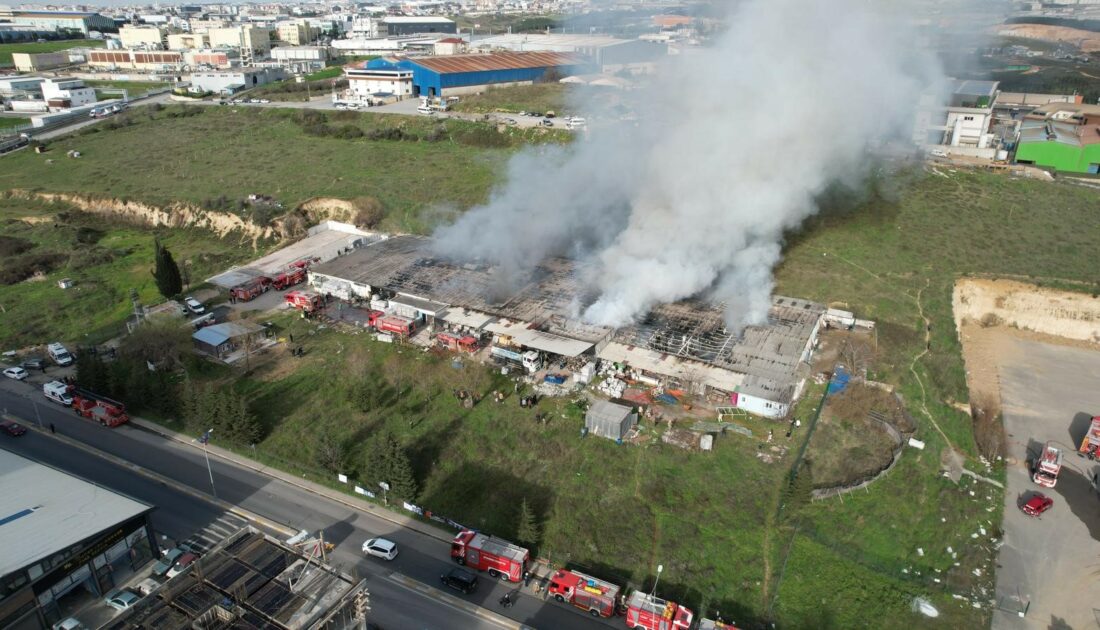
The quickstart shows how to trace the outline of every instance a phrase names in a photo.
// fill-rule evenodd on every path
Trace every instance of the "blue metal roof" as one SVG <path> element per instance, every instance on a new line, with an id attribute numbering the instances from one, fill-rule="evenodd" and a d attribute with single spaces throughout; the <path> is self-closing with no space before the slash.
<path id="1" fill-rule="evenodd" d="M 217 325 L 203 328 L 195 332 L 192 336 L 193 339 L 212 346 L 216 347 L 228 341 L 230 336 L 217 329 Z"/>

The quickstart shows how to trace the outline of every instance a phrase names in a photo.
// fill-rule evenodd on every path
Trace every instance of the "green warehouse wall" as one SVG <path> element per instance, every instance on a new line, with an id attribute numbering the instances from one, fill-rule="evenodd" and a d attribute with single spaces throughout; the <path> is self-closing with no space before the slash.
<path id="1" fill-rule="evenodd" d="M 1100 165 L 1100 144 L 1093 144 L 1082 147 L 1077 147 L 1053 141 L 1045 142 L 1030 142 L 1020 144 L 1017 150 L 1016 158 L 1017 162 L 1027 162 L 1042 166 L 1052 167 L 1060 171 L 1083 173 L 1089 173 L 1091 165 Z M 1093 167 L 1091 172 L 1096 172 L 1097 168 Z"/>

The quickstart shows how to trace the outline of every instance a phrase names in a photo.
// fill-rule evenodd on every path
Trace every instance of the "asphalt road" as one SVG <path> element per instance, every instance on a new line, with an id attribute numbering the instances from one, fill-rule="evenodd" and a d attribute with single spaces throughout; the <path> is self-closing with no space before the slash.
<path id="1" fill-rule="evenodd" d="M 1008 438 L 1008 465 L 1003 545 L 998 554 L 997 593 L 1001 608 L 994 613 L 993 629 L 1095 628 L 1100 615 L 1100 583 L 1096 576 L 1096 563 L 1100 553 L 1100 500 L 1088 479 L 1100 466 L 1074 453 L 1087 429 L 1090 416 L 1100 414 L 1100 352 L 1012 338 L 1012 350 L 999 366 L 1004 423 Z M 1038 454 L 1049 440 L 1067 450 L 1056 487 L 1044 489 L 1031 482 L 1027 462 Z M 1054 499 L 1054 506 L 1039 518 L 1024 515 L 1018 505 L 1038 491 Z M 1022 603 L 1030 606 L 1025 617 L 1009 609 Z"/>
<path id="2" fill-rule="evenodd" d="M 428 594 L 401 586 L 389 573 L 395 572 L 423 585 L 438 586 L 440 575 L 455 565 L 449 560 L 449 543 L 399 526 L 376 515 L 359 511 L 297 487 L 212 457 L 210 461 L 217 498 L 295 530 L 324 531 L 325 540 L 336 545 L 330 563 L 368 578 L 376 621 L 387 628 L 487 628 L 500 626 L 452 607 L 429 588 Z M 36 423 L 36 411 L 45 427 L 53 423 L 59 433 L 207 494 L 212 490 L 202 452 L 129 425 L 111 429 L 100 427 L 45 399 L 33 384 L 5 381 L 0 382 L 0 408 L 30 424 Z M 162 486 L 130 471 L 104 463 L 91 455 L 46 436 L 31 432 L 19 439 L 9 441 L 17 448 L 53 453 L 47 463 L 58 462 L 58 467 L 77 466 L 76 474 L 158 506 L 153 522 L 171 537 L 182 539 L 215 520 L 224 511 L 187 494 Z M 480 588 L 471 596 L 449 593 L 535 628 L 619 627 L 621 620 L 598 620 L 570 607 L 543 600 L 528 593 L 521 595 L 515 606 L 505 611 L 496 604 L 500 597 L 515 587 L 495 582 L 482 573 Z M 360 550 L 363 540 L 380 535 L 399 543 L 400 555 L 391 563 L 365 558 Z"/>

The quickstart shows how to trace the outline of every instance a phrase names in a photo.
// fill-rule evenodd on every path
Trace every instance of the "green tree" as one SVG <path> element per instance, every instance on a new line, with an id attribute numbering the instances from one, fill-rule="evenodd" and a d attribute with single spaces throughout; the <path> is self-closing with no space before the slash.
<path id="1" fill-rule="evenodd" d="M 83 352 L 77 356 L 76 367 L 76 379 L 79 386 L 99 393 L 108 394 L 110 387 L 110 374 L 108 368 L 99 355 Z"/>
<path id="2" fill-rule="evenodd" d="M 381 432 L 372 437 L 366 446 L 364 467 L 362 473 L 365 479 L 370 485 L 375 486 L 382 481 L 389 485 L 388 495 L 392 498 L 414 501 L 419 491 L 412 466 L 407 454 L 393 435 L 387 432 Z"/>
<path id="3" fill-rule="evenodd" d="M 540 535 L 539 527 L 534 513 L 530 508 L 525 497 L 521 503 L 516 537 L 519 541 L 532 547 L 537 545 Z"/>
<path id="4" fill-rule="evenodd" d="M 158 238 L 155 242 L 155 266 L 153 273 L 158 290 L 166 298 L 170 298 L 179 294 L 182 290 L 182 281 L 180 271 L 169 250 L 161 244 Z"/>
<path id="5" fill-rule="evenodd" d="M 418 492 L 417 484 L 411 463 L 406 452 L 396 441 L 391 438 L 390 451 L 390 462 L 391 468 L 390 475 L 391 495 L 412 502 L 416 499 Z"/>

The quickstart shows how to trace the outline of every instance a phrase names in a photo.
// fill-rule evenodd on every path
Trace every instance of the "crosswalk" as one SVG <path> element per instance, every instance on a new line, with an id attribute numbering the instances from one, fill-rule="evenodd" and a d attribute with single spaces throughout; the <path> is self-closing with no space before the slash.
<path id="1" fill-rule="evenodd" d="M 205 554 L 226 538 L 235 533 L 248 524 L 248 521 L 241 517 L 227 512 L 201 530 L 193 534 L 182 542 L 201 554 Z"/>

